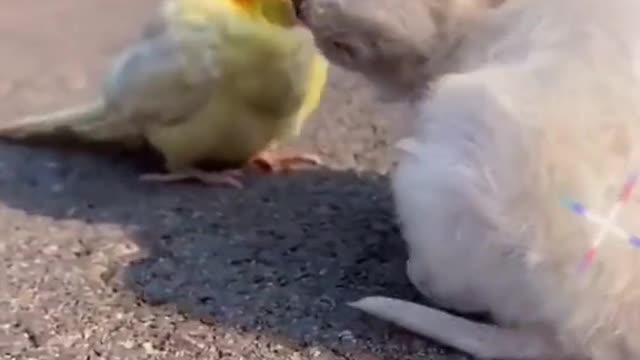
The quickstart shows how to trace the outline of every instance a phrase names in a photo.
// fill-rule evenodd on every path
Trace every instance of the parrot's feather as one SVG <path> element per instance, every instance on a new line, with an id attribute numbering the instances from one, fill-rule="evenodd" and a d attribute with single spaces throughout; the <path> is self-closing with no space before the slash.
<path id="1" fill-rule="evenodd" d="M 0 134 L 16 138 L 21 138 L 26 137 L 35 132 L 46 132 L 53 131 L 57 128 L 71 127 L 78 123 L 83 124 L 92 122 L 104 115 L 104 105 L 102 101 L 98 100 L 87 104 L 84 104 L 49 113 L 38 115 L 28 116 L 12 122 L 0 124 Z"/>
<path id="2" fill-rule="evenodd" d="M 178 122 L 187 121 L 193 113 L 205 106 L 218 86 L 218 71 L 216 62 L 215 49 L 206 46 L 209 36 L 206 30 L 197 29 L 177 35 L 171 34 L 166 27 L 165 32 L 132 46 L 114 62 L 111 73 L 105 81 L 104 90 L 106 97 L 111 104 L 122 112 L 122 117 L 135 122 L 142 126 L 151 124 L 156 125 L 174 125 Z M 196 44 L 205 45 L 198 48 L 192 47 Z M 191 41 L 187 45 L 184 41 Z"/>
<path id="3" fill-rule="evenodd" d="M 312 64 L 306 83 L 306 87 L 307 91 L 306 95 L 293 124 L 290 136 L 295 136 L 299 134 L 305 121 L 310 117 L 312 113 L 317 107 L 321 99 L 327 80 L 327 64 L 325 59 L 321 57 L 315 57 Z"/>
<path id="4" fill-rule="evenodd" d="M 110 144 L 131 147 L 140 146 L 143 142 L 140 132 L 129 124 L 119 121 L 106 121 L 105 105 L 101 99 L 90 103 L 80 105 L 45 114 L 29 116 L 0 125 L 0 138 L 25 142 L 60 145 L 58 146 L 88 145 L 99 143 L 106 145 Z"/>

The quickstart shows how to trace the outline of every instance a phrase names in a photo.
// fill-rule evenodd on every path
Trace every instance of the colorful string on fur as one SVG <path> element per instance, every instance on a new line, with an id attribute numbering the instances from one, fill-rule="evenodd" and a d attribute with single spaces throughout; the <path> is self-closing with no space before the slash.
<path id="1" fill-rule="evenodd" d="M 588 220 L 601 225 L 601 227 L 592 241 L 591 246 L 587 251 L 581 264 L 582 270 L 592 264 L 595 258 L 598 246 L 600 245 L 607 235 L 612 234 L 619 238 L 626 240 L 635 247 L 640 248 L 640 237 L 627 232 L 615 224 L 614 222 L 621 208 L 628 203 L 637 184 L 638 180 L 637 174 L 633 174 L 626 182 L 616 202 L 606 218 L 603 217 L 590 211 L 584 206 L 576 202 L 569 200 L 563 201 L 564 205 L 573 212 L 584 217 Z"/>

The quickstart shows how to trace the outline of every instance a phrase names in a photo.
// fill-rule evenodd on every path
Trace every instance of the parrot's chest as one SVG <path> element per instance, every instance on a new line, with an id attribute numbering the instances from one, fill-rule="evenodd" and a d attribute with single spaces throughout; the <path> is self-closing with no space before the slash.
<path id="1" fill-rule="evenodd" d="M 174 125 L 153 128 L 147 131 L 147 138 L 165 157 L 168 167 L 176 168 L 190 166 L 202 162 L 240 165 L 256 154 L 295 131 L 297 127 L 298 114 L 305 100 L 305 91 L 306 79 L 309 75 L 313 60 L 313 52 L 306 51 L 303 46 L 291 53 L 259 57 L 229 50 L 229 57 L 221 56 L 221 61 L 223 70 L 215 90 L 211 95 L 210 100 L 190 117 Z"/>
<path id="2" fill-rule="evenodd" d="M 281 137 L 286 128 L 287 117 L 271 118 L 271 114 L 258 111 L 243 105 L 241 101 L 230 99 L 225 96 L 220 96 L 214 98 L 201 110 L 188 119 L 173 126 L 165 126 L 148 129 L 147 136 L 150 143 L 164 155 L 168 167 L 173 169 L 189 167 L 202 163 L 211 163 L 229 166 L 240 165 L 245 162 L 252 156 L 265 149 L 274 141 Z"/>

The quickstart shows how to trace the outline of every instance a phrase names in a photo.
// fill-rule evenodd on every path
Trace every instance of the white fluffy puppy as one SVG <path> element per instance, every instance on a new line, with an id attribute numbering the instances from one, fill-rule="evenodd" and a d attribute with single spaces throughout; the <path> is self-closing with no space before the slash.
<path id="1" fill-rule="evenodd" d="M 410 95 L 429 84 L 429 94 L 423 98 L 418 126 L 392 178 L 397 211 L 409 249 L 408 276 L 420 291 L 443 307 L 462 312 L 490 312 L 497 326 L 479 323 L 435 309 L 390 298 L 368 297 L 351 305 L 480 358 L 495 359 L 561 359 L 625 360 L 640 359 L 640 252 L 624 239 L 624 230 L 613 234 L 562 206 L 562 198 L 572 198 L 607 218 L 628 175 L 640 169 L 640 0 L 509 0 L 496 9 L 482 11 L 479 16 L 459 16 L 472 0 L 411 0 L 411 14 L 400 14 L 400 3 L 386 0 L 306 0 L 302 5 L 302 16 L 329 60 L 366 75 L 383 88 Z M 611 216 L 621 229 L 640 233 L 640 213 L 634 200 Z M 580 271 L 579 264 L 596 238 L 602 239 L 592 266 Z"/>

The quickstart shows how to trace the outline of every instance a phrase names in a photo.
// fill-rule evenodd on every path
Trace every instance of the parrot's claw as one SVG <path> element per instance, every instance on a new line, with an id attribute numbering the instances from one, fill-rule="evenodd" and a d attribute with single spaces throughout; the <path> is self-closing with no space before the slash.
<path id="1" fill-rule="evenodd" d="M 140 181 L 157 182 L 174 182 L 192 179 L 198 180 L 207 185 L 228 185 L 239 189 L 243 188 L 242 183 L 233 177 L 240 174 L 240 170 L 229 170 L 217 172 L 210 172 L 193 169 L 192 170 L 168 173 L 156 173 L 144 174 L 140 176 Z"/>
<path id="2" fill-rule="evenodd" d="M 307 153 L 288 155 L 281 155 L 268 152 L 264 152 L 257 155 L 250 160 L 250 164 L 259 169 L 265 172 L 272 173 L 277 173 L 295 170 L 300 167 L 312 167 L 322 165 L 322 159 L 316 154 Z"/>

